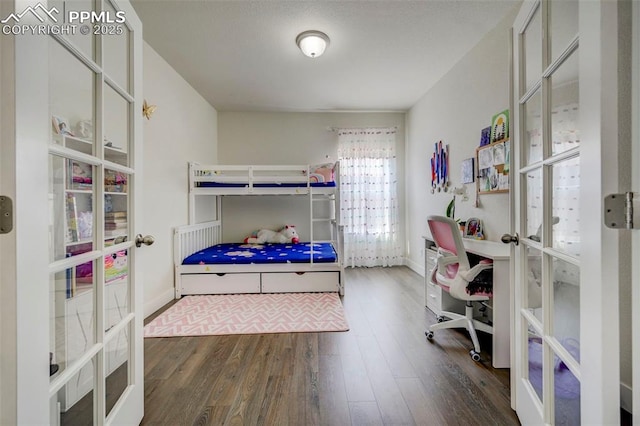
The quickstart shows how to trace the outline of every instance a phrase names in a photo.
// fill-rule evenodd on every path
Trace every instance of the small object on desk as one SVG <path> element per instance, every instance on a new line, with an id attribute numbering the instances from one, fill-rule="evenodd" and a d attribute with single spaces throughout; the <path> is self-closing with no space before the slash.
<path id="1" fill-rule="evenodd" d="M 466 221 L 466 225 L 463 237 L 468 238 L 478 239 L 480 240 L 484 239 L 484 235 L 483 231 L 482 222 L 479 218 L 470 218 Z"/>
<path id="2" fill-rule="evenodd" d="M 458 222 L 461 234 L 464 236 L 464 234 L 466 226 L 466 222 L 464 221 L 460 221 Z"/>

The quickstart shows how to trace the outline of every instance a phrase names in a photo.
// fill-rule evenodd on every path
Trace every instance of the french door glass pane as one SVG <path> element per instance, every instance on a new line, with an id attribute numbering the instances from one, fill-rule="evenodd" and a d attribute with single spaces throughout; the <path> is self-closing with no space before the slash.
<path id="1" fill-rule="evenodd" d="M 89 12 L 93 10 L 94 0 L 48 0 L 48 7 L 55 7 L 59 10 L 58 23 L 62 23 L 62 17 L 64 17 L 65 23 L 75 26 L 75 30 L 63 36 L 67 39 L 79 50 L 90 59 L 95 60 L 95 39 L 94 32 L 90 31 L 85 35 L 80 29 L 81 24 L 74 13 Z M 69 20 L 70 14 L 74 14 L 74 21 Z M 92 27 L 90 22 L 85 22 L 91 30 Z"/>
<path id="2" fill-rule="evenodd" d="M 551 62 L 555 61 L 564 51 L 572 40 L 575 38 L 578 33 L 579 0 L 554 0 L 549 2 L 550 10 L 550 18 Z"/>
<path id="3" fill-rule="evenodd" d="M 527 272 L 527 300 L 524 306 L 534 311 L 534 315 L 539 319 L 541 324 L 543 319 L 542 296 L 542 274 L 541 251 L 527 246 L 527 255 L 525 269 Z"/>
<path id="4" fill-rule="evenodd" d="M 129 384 L 129 361 L 130 347 L 129 349 L 130 324 L 116 335 L 111 341 L 106 344 L 105 357 L 106 379 L 106 414 L 108 415 Z"/>
<path id="5" fill-rule="evenodd" d="M 532 88 L 540 79 L 542 71 L 542 45 L 541 8 L 537 7 L 534 15 L 522 35 L 524 43 L 524 70 L 525 76 L 524 80 L 525 84 L 524 89 L 521 93 L 522 95 Z"/>
<path id="6" fill-rule="evenodd" d="M 553 335 L 564 348 L 573 356 L 576 361 L 580 361 L 580 289 L 579 285 L 580 275 L 580 271 L 579 266 L 569 263 L 559 259 L 553 259 L 552 263 L 553 283 Z"/>
<path id="7" fill-rule="evenodd" d="M 128 162 L 129 142 L 129 110 L 130 106 L 129 102 L 108 85 L 104 84 L 104 132 L 105 160 L 127 166 Z"/>
<path id="8" fill-rule="evenodd" d="M 108 1 L 104 1 L 104 10 L 108 12 L 115 22 L 111 24 L 101 26 L 100 30 L 102 34 L 103 50 L 103 68 L 108 77 L 121 88 L 128 92 L 130 91 L 129 60 L 130 62 L 130 33 L 125 23 L 118 23 L 119 18 L 116 14 L 116 11 Z"/>
<path id="9" fill-rule="evenodd" d="M 552 221 L 552 241 L 553 247 L 566 253 L 576 257 L 580 257 L 580 158 L 577 157 L 554 164 L 552 168 L 552 178 L 553 182 L 552 195 L 552 212 L 553 216 Z"/>
<path id="10" fill-rule="evenodd" d="M 53 274 L 50 281 L 50 352 L 50 365 L 51 379 L 55 378 L 67 368 L 76 362 L 95 342 L 95 310 L 93 294 L 94 282 L 92 271 L 92 261 L 57 273 Z"/>
<path id="11" fill-rule="evenodd" d="M 579 121 L 578 58 L 578 51 L 576 51 L 551 75 L 551 100 L 552 104 L 551 121 L 552 142 L 551 151 L 553 155 L 569 150 L 578 146 L 580 142 Z"/>
<path id="12" fill-rule="evenodd" d="M 536 394 L 541 403 L 543 400 L 543 384 L 544 380 L 543 369 L 543 343 L 542 338 L 530 330 L 528 340 L 527 354 L 528 372 L 528 379 Z"/>
<path id="13" fill-rule="evenodd" d="M 526 174 L 526 198 L 527 202 L 526 207 L 526 218 L 525 218 L 527 237 L 535 241 L 540 242 L 541 240 L 543 212 L 542 209 L 542 169 L 535 169 Z"/>
<path id="14" fill-rule="evenodd" d="M 93 186 L 94 167 L 90 164 L 75 160 L 67 159 L 54 155 L 50 155 L 49 168 L 49 220 L 50 224 L 49 229 L 50 260 L 58 260 L 87 252 L 93 250 L 94 218 L 92 190 Z"/>
<path id="15" fill-rule="evenodd" d="M 524 119 L 525 133 L 523 139 L 524 159 L 526 165 L 541 161 L 543 157 L 543 139 L 541 113 L 541 93 L 539 89 L 535 94 L 524 103 Z"/>
<path id="16" fill-rule="evenodd" d="M 554 424 L 558 425 L 575 426 L 581 425 L 580 406 L 580 382 L 559 358 L 555 355 L 554 360 L 554 404 L 555 420 Z"/>
<path id="17" fill-rule="evenodd" d="M 50 37 L 49 62 L 49 96 L 51 119 L 51 133 L 53 143 L 88 154 L 92 154 L 94 137 L 93 127 L 94 107 L 94 72 L 80 61 L 58 42 Z"/>
<path id="18" fill-rule="evenodd" d="M 51 425 L 69 426 L 86 425 L 94 425 L 94 407 L 93 392 L 95 388 L 94 377 L 94 371 L 95 359 L 92 359 L 88 364 L 66 383 L 50 400 Z"/>

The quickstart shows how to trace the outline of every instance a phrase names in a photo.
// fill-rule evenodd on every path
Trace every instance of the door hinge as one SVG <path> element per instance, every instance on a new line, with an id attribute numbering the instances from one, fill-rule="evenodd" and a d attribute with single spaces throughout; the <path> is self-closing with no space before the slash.
<path id="1" fill-rule="evenodd" d="M 13 228 L 13 206 L 12 199 L 7 196 L 0 196 L 0 234 L 5 234 L 10 232 Z"/>
<path id="2" fill-rule="evenodd" d="M 634 192 L 625 192 L 627 193 L 611 194 L 605 197 L 604 204 L 604 215 L 605 225 L 610 228 L 617 229 L 636 229 L 640 228 L 640 218 L 635 217 L 640 211 L 640 206 L 636 206 L 640 201 Z"/>

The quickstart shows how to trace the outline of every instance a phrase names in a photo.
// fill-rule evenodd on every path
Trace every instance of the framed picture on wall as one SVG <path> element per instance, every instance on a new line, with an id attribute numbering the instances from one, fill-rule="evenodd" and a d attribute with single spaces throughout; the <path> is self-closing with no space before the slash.
<path id="1" fill-rule="evenodd" d="M 481 133 L 480 146 L 488 145 L 491 141 L 491 126 L 488 127 L 481 129 Z"/>
<path id="2" fill-rule="evenodd" d="M 509 191 L 509 177 L 510 145 L 508 140 L 500 142 L 496 142 L 476 149 L 477 178 L 476 181 L 477 191 L 479 194 L 502 193 Z"/>
<path id="3" fill-rule="evenodd" d="M 509 110 L 505 110 L 493 116 L 492 120 L 491 131 L 491 143 L 505 140 L 509 138 Z"/>
<path id="4" fill-rule="evenodd" d="M 462 161 L 461 168 L 461 181 L 463 184 L 472 183 L 474 182 L 475 175 L 474 174 L 474 158 L 469 158 Z"/>

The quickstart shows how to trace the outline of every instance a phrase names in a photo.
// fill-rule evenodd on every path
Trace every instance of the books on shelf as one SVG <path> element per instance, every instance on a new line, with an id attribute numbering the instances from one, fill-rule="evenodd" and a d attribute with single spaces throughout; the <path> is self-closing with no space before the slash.
<path id="1" fill-rule="evenodd" d="M 113 234 L 119 234 L 126 233 L 127 228 L 128 224 L 127 219 L 127 211 L 118 211 L 116 212 L 108 212 L 104 214 L 104 227 L 106 236 L 113 236 Z M 118 231 L 116 232 L 108 232 L 110 231 Z"/>
<path id="2" fill-rule="evenodd" d="M 128 225 L 127 222 L 122 222 L 124 223 L 105 223 L 105 230 L 126 230 Z"/>
<path id="3" fill-rule="evenodd" d="M 115 237 L 121 235 L 126 235 L 128 227 L 127 211 L 114 211 L 110 212 L 105 212 L 105 222 L 104 226 L 105 232 L 105 237 L 110 238 Z"/>
<path id="4" fill-rule="evenodd" d="M 105 218 L 106 220 L 113 219 L 120 219 L 124 218 L 126 221 L 127 216 L 127 212 L 125 211 L 112 211 L 110 212 L 105 212 Z"/>
<path id="5" fill-rule="evenodd" d="M 75 195 L 71 193 L 67 193 L 65 202 L 66 208 L 66 226 L 65 243 L 70 243 L 79 241 L 78 228 L 78 219 L 76 199 Z"/>
<path id="6" fill-rule="evenodd" d="M 75 268 L 70 268 L 66 270 L 66 293 L 65 295 L 67 299 L 68 299 L 72 298 L 75 294 L 76 290 L 76 277 Z"/>
<path id="7" fill-rule="evenodd" d="M 122 237 L 126 236 L 126 232 L 122 230 L 111 230 L 109 231 L 105 231 L 105 240 L 109 240 L 107 241 L 113 240 L 118 237 Z M 109 245 L 111 244 L 106 244 Z"/>

